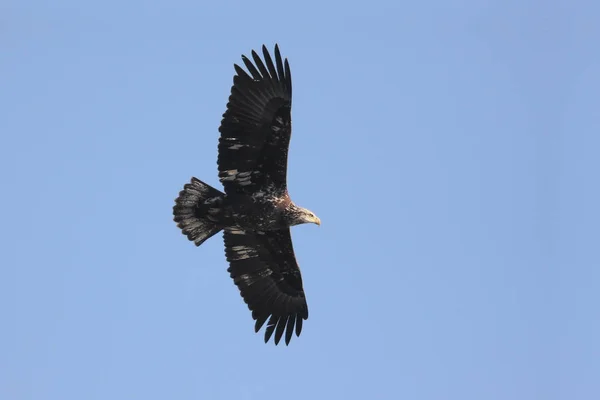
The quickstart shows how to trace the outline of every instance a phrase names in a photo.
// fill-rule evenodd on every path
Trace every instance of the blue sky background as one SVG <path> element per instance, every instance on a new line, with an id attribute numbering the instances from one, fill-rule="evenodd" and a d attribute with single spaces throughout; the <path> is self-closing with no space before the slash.
<path id="1" fill-rule="evenodd" d="M 354 399 L 600 399 L 599 227 L 598 151 L 600 144 L 600 5 L 591 1 L 266 2 L 29 1 L 0 3 L 0 219 L 0 398 L 7 399 Z M 324 225 L 294 227 L 293 236 L 309 302 L 310 318 L 289 347 L 265 345 L 230 278 L 219 235 L 196 249 L 176 228 L 171 216 L 174 197 L 192 175 L 217 186 L 216 157 L 217 131 L 240 54 L 277 42 L 290 61 L 294 83 L 293 134 L 289 170 L 290 191 L 296 202 L 318 213 Z"/>

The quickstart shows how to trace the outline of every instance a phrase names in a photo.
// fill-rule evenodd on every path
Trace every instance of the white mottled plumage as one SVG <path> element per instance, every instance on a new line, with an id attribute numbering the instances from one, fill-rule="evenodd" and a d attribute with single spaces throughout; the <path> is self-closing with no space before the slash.
<path id="1" fill-rule="evenodd" d="M 225 230 L 230 233 L 236 235 L 244 235 L 246 232 L 243 230 L 238 228 L 232 227 L 230 228 L 226 228 Z"/>
<path id="2" fill-rule="evenodd" d="M 248 259 L 252 257 L 255 257 L 257 254 L 256 250 L 250 247 L 241 245 L 239 246 L 232 246 L 231 249 L 235 254 L 232 258 L 233 259 L 241 260 L 246 259 Z"/>
<path id="3" fill-rule="evenodd" d="M 221 182 L 237 182 L 241 186 L 246 186 L 251 184 L 251 177 L 252 171 L 239 172 L 236 168 L 231 170 L 224 171 L 224 174 L 222 173 L 220 178 Z"/>

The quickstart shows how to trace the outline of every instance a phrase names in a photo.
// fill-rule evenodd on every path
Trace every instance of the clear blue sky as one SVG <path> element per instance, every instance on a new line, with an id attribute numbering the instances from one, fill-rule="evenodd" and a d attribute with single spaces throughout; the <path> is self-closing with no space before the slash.
<path id="1" fill-rule="evenodd" d="M 600 146 L 600 5 L 591 1 L 274 2 L 224 1 L 148 2 L 10 1 L 0 4 L 0 220 L 0 398 L 9 400 L 254 399 L 416 399 L 421 400 L 600 399 L 600 291 L 598 153 Z M 254 334 L 250 314 L 229 277 L 220 235 L 196 249 L 176 228 L 171 216 L 174 197 L 192 175 L 218 186 L 216 163 L 217 130 L 240 54 L 277 42 L 290 61 L 294 83 L 293 135 L 290 154 L 289 183 L 293 200 L 319 214 L 323 226 L 299 226 L 292 233 L 311 312 L 302 334 L 287 347 L 263 343 L 262 334 Z"/>

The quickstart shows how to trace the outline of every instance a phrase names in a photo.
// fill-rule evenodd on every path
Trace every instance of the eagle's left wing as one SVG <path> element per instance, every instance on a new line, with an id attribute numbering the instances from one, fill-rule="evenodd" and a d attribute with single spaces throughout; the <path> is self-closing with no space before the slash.
<path id="1" fill-rule="evenodd" d="M 263 46 L 264 63 L 255 51 L 251 51 L 254 64 L 245 55 L 242 60 L 250 73 L 235 65 L 236 74 L 227 106 L 219 130 L 221 134 L 218 149 L 218 161 L 219 177 L 228 195 L 243 193 L 248 194 L 262 190 L 271 185 L 283 194 L 286 188 L 287 161 L 291 130 L 292 83 L 288 60 L 283 61 L 278 46 L 275 46 L 275 63 L 272 59 L 265 46 Z"/>
<path id="2" fill-rule="evenodd" d="M 225 250 L 227 259 L 230 264 L 228 271 L 239 289 L 244 300 L 252 312 L 252 317 L 256 320 L 255 329 L 257 333 L 268 319 L 268 323 L 265 332 L 265 344 L 275 331 L 274 344 L 278 344 L 285 330 L 285 341 L 288 345 L 295 328 L 296 335 L 300 336 L 303 320 L 308 319 L 308 310 L 302 283 L 301 273 L 295 258 L 289 229 L 275 231 L 261 232 L 244 231 L 232 228 L 226 228 L 224 234 Z"/>

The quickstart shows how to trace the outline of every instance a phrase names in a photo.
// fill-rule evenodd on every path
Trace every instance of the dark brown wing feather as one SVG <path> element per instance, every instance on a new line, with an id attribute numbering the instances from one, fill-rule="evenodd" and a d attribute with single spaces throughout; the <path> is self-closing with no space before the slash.
<path id="1" fill-rule="evenodd" d="M 308 310 L 302 283 L 301 273 L 295 258 L 289 229 L 260 233 L 226 228 L 224 234 L 226 256 L 230 264 L 228 271 L 239 289 L 242 297 L 252 312 L 252 316 L 255 321 L 255 329 L 257 333 L 268 319 L 265 334 L 265 344 L 275 332 L 274 340 L 277 345 L 285 332 L 285 344 L 288 345 L 294 331 L 298 337 L 301 333 L 303 320 L 308 319 Z"/>
<path id="2" fill-rule="evenodd" d="M 236 72 L 228 104 L 219 129 L 220 133 L 218 162 L 219 176 L 227 194 L 242 193 L 252 193 L 272 184 L 285 191 L 286 187 L 287 159 L 289 143 L 291 135 L 291 116 L 292 94 L 291 74 L 287 59 L 283 61 L 277 45 L 275 45 L 275 64 L 265 46 L 262 46 L 264 63 L 255 51 L 251 51 L 254 63 L 244 55 L 242 58 L 249 74 L 237 65 L 234 65 Z"/>

